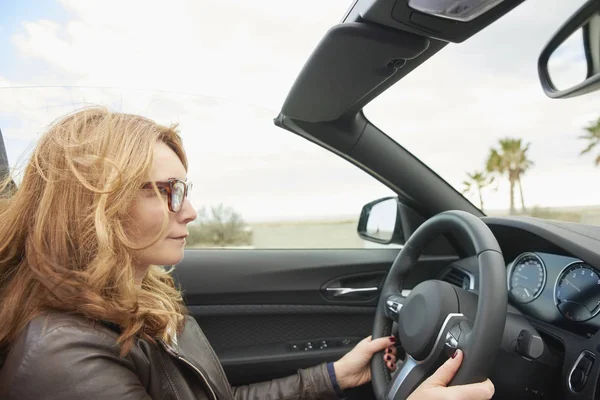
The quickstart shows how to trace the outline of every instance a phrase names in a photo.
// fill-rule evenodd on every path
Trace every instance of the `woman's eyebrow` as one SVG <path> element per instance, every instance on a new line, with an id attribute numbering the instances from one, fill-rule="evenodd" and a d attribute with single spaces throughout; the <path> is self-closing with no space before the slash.
<path id="1" fill-rule="evenodd" d="M 187 176 L 186 176 L 182 178 L 174 177 L 170 177 L 162 179 L 156 179 L 152 181 L 156 182 L 166 182 L 170 180 L 180 180 L 186 182 L 187 182 Z"/>

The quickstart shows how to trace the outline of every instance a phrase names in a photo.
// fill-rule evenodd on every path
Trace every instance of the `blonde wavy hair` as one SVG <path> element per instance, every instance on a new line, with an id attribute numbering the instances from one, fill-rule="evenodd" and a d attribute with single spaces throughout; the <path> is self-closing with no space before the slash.
<path id="1" fill-rule="evenodd" d="M 165 127 L 140 116 L 111 112 L 103 108 L 86 108 L 56 121 L 40 139 L 25 169 L 21 184 L 15 191 L 4 190 L 0 202 L 0 350 L 5 350 L 31 319 L 47 311 L 59 311 L 73 313 L 93 319 L 117 324 L 122 331 L 118 339 L 122 355 L 128 354 L 138 336 L 153 342 L 158 338 L 171 343 L 175 333 L 182 329 L 186 310 L 180 293 L 170 273 L 161 266 L 151 266 L 140 287 L 134 281 L 135 251 L 149 247 L 161 237 L 161 231 L 152 243 L 138 244 L 126 234 L 130 207 L 141 186 L 146 182 L 152 166 L 156 141 L 162 141 L 175 152 L 187 170 L 188 164 L 176 126 Z M 163 231 L 168 222 L 165 217 Z"/>

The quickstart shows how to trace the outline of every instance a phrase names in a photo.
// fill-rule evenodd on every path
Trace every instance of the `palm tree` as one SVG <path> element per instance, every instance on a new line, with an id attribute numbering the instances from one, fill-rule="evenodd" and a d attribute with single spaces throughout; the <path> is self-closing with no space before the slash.
<path id="1" fill-rule="evenodd" d="M 479 198 L 480 209 L 483 211 L 484 209 L 484 205 L 482 193 L 482 190 L 490 185 L 494 182 L 494 176 L 488 176 L 485 172 L 479 171 L 475 171 L 471 173 L 467 173 L 468 179 L 463 182 L 464 188 L 462 193 L 465 194 L 475 191 Z"/>
<path id="2" fill-rule="evenodd" d="M 521 181 L 521 177 L 527 170 L 533 166 L 533 162 L 527 158 L 527 153 L 530 143 L 524 145 L 521 139 L 506 138 L 499 140 L 500 149 L 492 148 L 488 158 L 486 168 L 488 172 L 502 175 L 507 174 L 510 186 L 510 214 L 516 214 L 514 198 L 515 185 L 518 185 L 520 196 L 522 211 L 526 213 L 526 210 Z"/>
<path id="3" fill-rule="evenodd" d="M 586 154 L 590 152 L 597 147 L 600 147 L 600 117 L 597 121 L 584 128 L 588 132 L 584 135 L 580 136 L 580 138 L 589 141 L 588 145 L 585 149 L 581 151 L 580 155 Z M 596 166 L 600 165 L 600 155 L 599 153 L 595 160 L 595 164 Z"/>

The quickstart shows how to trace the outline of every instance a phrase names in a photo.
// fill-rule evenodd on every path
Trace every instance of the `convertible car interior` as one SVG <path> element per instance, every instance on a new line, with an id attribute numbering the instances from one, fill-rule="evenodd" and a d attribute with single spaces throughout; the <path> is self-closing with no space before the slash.
<path id="1" fill-rule="evenodd" d="M 372 123 L 362 111 L 368 104 L 448 46 L 458 46 L 517 8 L 525 0 L 354 0 L 336 25 L 327 30 L 302 68 L 273 122 L 285 134 L 295 134 L 334 153 L 392 189 L 397 196 L 375 199 L 362 208 L 356 234 L 381 248 L 349 249 L 187 249 L 185 258 L 172 272 L 182 288 L 190 314 L 195 317 L 213 345 L 232 384 L 241 384 L 280 377 L 317 363 L 336 360 L 364 337 L 398 336 L 398 370 L 390 375 L 380 353 L 371 361 L 372 383 L 346 392 L 349 399 L 399 400 L 404 399 L 457 348 L 464 350 L 465 359 L 451 385 L 492 379 L 498 399 L 600 399 L 600 227 L 520 216 L 500 217 L 488 216 L 410 152 Z M 526 66 L 539 72 L 540 90 L 557 103 L 576 96 L 585 96 L 600 88 L 600 0 L 589 0 L 574 14 L 561 16 L 564 23 L 539 51 L 539 64 Z M 574 33 L 583 39 L 587 72 L 581 81 L 567 86 L 556 85 L 550 62 L 556 49 Z M 541 8 L 538 13 L 555 13 L 553 7 Z M 593 182 L 581 190 L 598 190 Z M 0 160 L 6 162 L 6 152 L 0 151 Z"/>

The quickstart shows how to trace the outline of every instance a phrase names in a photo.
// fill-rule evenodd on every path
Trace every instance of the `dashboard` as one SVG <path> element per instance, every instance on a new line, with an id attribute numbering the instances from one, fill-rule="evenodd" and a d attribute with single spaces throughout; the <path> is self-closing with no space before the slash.
<path id="1" fill-rule="evenodd" d="M 593 266 L 577 258 L 542 252 L 523 252 L 507 265 L 507 285 L 511 303 L 525 314 L 537 319 L 566 329 L 583 336 L 590 338 L 600 329 L 600 272 Z"/>
<path id="2" fill-rule="evenodd" d="M 525 318 L 532 326 L 534 336 L 543 342 L 543 354 L 535 360 L 515 356 L 512 342 L 507 343 L 508 351 L 501 352 L 496 361 L 494 376 L 499 398 L 555 399 L 600 398 L 600 226 L 593 226 L 523 217 L 483 217 L 484 221 L 497 239 L 506 262 L 507 279 L 505 283 L 509 294 L 509 306 L 506 318 Z M 442 271 L 441 278 L 464 289 L 479 292 L 479 265 L 477 256 L 469 256 L 477 253 L 463 239 L 456 237 L 457 242 L 463 244 L 465 256 Z"/>
<path id="3" fill-rule="evenodd" d="M 522 217 L 505 217 L 503 218 L 483 218 L 497 239 L 507 263 L 507 284 L 510 304 L 529 317 L 586 338 L 590 338 L 600 330 L 600 227 L 579 224 Z"/>

